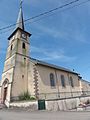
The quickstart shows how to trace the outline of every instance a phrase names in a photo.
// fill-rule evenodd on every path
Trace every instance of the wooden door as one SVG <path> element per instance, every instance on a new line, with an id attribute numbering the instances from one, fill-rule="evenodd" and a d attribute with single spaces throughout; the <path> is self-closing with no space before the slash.
<path id="1" fill-rule="evenodd" d="M 3 104 L 5 102 L 7 94 L 7 88 L 8 87 L 4 88 L 4 92 L 3 99 Z"/>

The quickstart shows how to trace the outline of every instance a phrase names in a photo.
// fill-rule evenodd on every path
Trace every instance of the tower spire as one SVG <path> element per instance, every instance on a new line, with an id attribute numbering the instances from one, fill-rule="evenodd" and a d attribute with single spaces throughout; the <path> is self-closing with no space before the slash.
<path id="1" fill-rule="evenodd" d="M 23 2 L 24 1 L 20 0 L 20 8 L 17 21 L 16 26 L 16 28 L 22 28 L 20 29 L 24 30 L 24 22 L 23 17 L 22 4 Z"/>
<path id="2" fill-rule="evenodd" d="M 21 0 L 20 1 L 20 7 L 22 10 L 22 5 L 23 1 Z"/>

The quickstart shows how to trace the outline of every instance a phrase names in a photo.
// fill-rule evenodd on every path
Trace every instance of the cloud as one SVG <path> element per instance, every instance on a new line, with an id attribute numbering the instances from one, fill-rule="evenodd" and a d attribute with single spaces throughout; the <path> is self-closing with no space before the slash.
<path id="1" fill-rule="evenodd" d="M 40 6 L 41 5 L 48 4 L 49 7 L 49 4 L 54 5 L 59 5 L 59 4 L 64 2 L 65 0 L 60 1 L 56 0 L 55 1 L 49 0 L 50 1 L 46 0 L 45 1 L 39 0 L 25 0 L 24 3 L 29 5 L 38 6 L 39 5 Z"/>
<path id="2" fill-rule="evenodd" d="M 74 8 L 76 9 L 72 9 L 64 11 L 63 14 L 59 12 L 55 12 L 55 16 L 49 17 L 45 17 L 48 19 L 42 19 L 42 21 L 35 24 L 35 27 L 38 28 L 37 33 L 39 29 L 40 32 L 38 32 L 42 34 L 42 33 L 52 36 L 53 38 L 60 39 L 65 41 L 69 40 L 70 41 L 74 41 L 84 43 L 90 43 L 87 38 L 87 33 L 86 35 L 87 31 L 85 29 L 89 30 L 87 28 L 87 27 L 89 23 L 86 20 L 88 19 L 84 19 L 86 18 L 87 18 L 87 14 L 86 13 L 86 17 L 84 18 L 83 15 L 85 12 L 90 14 L 90 12 L 88 12 L 89 10 L 89 6 L 87 9 L 88 4 L 83 4 L 83 5 L 76 7 Z M 60 2 L 57 0 L 55 2 L 51 0 L 47 1 L 47 0 L 43 2 L 48 3 L 48 7 L 50 5 L 52 5 L 52 9 L 53 8 L 53 4 L 57 3 L 58 5 L 55 6 L 58 6 L 59 4 Z M 37 5 L 38 6 L 39 1 L 40 3 L 43 7 L 42 0 L 38 0 L 38 2 L 35 0 L 30 2 L 35 2 Z M 61 0 L 61 3 L 72 1 L 70 0 Z"/>
<path id="3" fill-rule="evenodd" d="M 58 51 L 58 49 L 54 51 L 55 50 L 50 49 L 38 48 L 34 46 L 31 46 L 31 51 L 32 57 L 34 53 L 36 56 L 35 57 L 39 55 L 38 59 L 49 61 L 55 61 L 66 62 L 70 62 L 76 60 L 77 58 L 73 56 L 69 56 L 65 54 L 64 50 L 60 49 Z"/>
<path id="4" fill-rule="evenodd" d="M 37 23 L 32 26 L 36 28 L 35 31 L 36 29 L 38 30 L 34 32 L 36 33 L 37 32 L 39 36 L 39 37 L 43 35 L 47 35 L 46 36 L 48 35 L 52 37 L 56 40 L 57 37 L 57 39 L 66 38 L 68 35 L 67 31 L 65 32 L 64 30 L 64 32 L 58 29 L 56 29 L 56 27 L 51 26 L 53 27 L 51 27 L 44 25 L 43 26 L 40 22 L 40 24 Z"/>
<path id="5" fill-rule="evenodd" d="M 46 1 L 38 0 L 25 0 L 24 3 L 30 5 L 36 6 L 40 5 L 38 6 L 43 5 L 47 5 L 53 7 L 51 6 L 56 6 L 57 5 L 58 6 L 62 4 L 68 3 L 73 0 L 59 0 L 61 1 L 57 0 L 54 1 L 50 0 L 44 0 Z"/>
<path id="6" fill-rule="evenodd" d="M 61 61 L 66 62 L 70 62 L 75 60 L 77 58 L 75 57 L 71 57 L 59 52 L 54 52 L 50 53 L 46 52 L 45 55 L 48 56 L 42 59 L 47 60 L 55 60 L 58 61 L 56 60 L 63 62 Z"/>
<path id="7" fill-rule="evenodd" d="M 40 24 L 35 24 L 35 26 L 38 30 L 36 31 L 42 31 L 40 32 L 36 32 L 39 33 L 39 37 L 43 35 L 49 35 L 55 39 L 53 40 L 59 39 L 57 40 L 71 41 L 75 41 L 83 43 L 90 43 L 87 38 L 85 32 L 86 31 L 82 29 L 80 32 L 78 29 L 75 29 L 74 32 L 72 28 L 64 28 L 64 30 L 59 29 L 54 27 L 51 28 L 43 25 L 43 26 Z"/>

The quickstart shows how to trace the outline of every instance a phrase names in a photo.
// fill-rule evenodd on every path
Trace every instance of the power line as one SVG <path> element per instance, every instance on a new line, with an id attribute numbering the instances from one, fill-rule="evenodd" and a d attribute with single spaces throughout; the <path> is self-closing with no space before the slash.
<path id="1" fill-rule="evenodd" d="M 23 21 L 26 22 L 33 19 L 46 15 L 55 11 L 57 11 L 57 10 L 65 7 L 75 3 L 81 0 L 75 0 L 73 1 L 72 1 L 63 5 L 50 10 L 40 14 L 26 20 Z"/>
<path id="2" fill-rule="evenodd" d="M 64 8 L 80 1 L 80 0 L 75 0 L 68 3 L 67 3 L 61 6 L 55 8 L 45 12 L 41 13 L 42 14 L 36 15 L 37 16 L 32 17 L 25 20 L 24 20 L 25 23 L 31 20 L 37 19 L 36 18 L 39 18 L 39 19 L 35 20 L 35 21 L 33 21 L 33 22 L 39 21 L 40 20 L 48 16 L 52 16 L 54 13 L 53 12 L 58 10 Z M 84 1 L 78 4 L 76 4 L 77 5 L 71 6 L 71 7 L 65 9 L 60 11 L 60 12 L 67 10 L 67 9 L 70 9 L 74 7 L 79 6 L 79 5 L 89 2 L 90 0 Z M 0 31 L 5 30 L 5 29 L 8 29 L 16 25 L 16 24 L 19 24 L 19 23 L 11 24 L 11 25 L 1 28 Z M 44 16 L 43 18 L 39 18 L 39 17 Z M 51 15 L 48 15 L 49 14 L 52 13 Z M 1 35 L 3 32 L 0 33 Z M 7 31 L 4 31 L 7 32 Z M 47 15 L 47 16 L 46 15 Z M 32 23 L 32 22 L 31 22 Z"/>
<path id="3" fill-rule="evenodd" d="M 7 33 L 9 31 L 13 30 L 14 29 L 14 25 L 12 28 L 8 28 L 7 30 L 0 32 L 0 34 Z"/>
<path id="4" fill-rule="evenodd" d="M 68 10 L 81 5 L 86 3 L 90 1 L 90 0 L 86 0 L 88 1 L 84 1 L 80 3 L 73 6 L 71 6 L 67 8 L 60 11 L 61 12 Z M 29 23 L 33 23 L 41 20 L 44 19 L 49 16 L 55 15 L 57 15 L 53 13 L 46 16 L 42 16 L 44 17 L 37 19 L 33 21 L 27 22 Z M 26 24 L 27 24 L 27 23 L 26 22 Z"/>
<path id="5" fill-rule="evenodd" d="M 50 10 L 35 16 L 27 19 L 23 21 L 26 22 L 36 18 L 46 15 L 59 9 L 63 8 L 67 6 L 75 3 L 81 0 L 76 0 L 72 1 L 68 3 L 63 5 Z M 16 25 L 16 24 L 20 24 L 19 23 L 16 23 L 12 24 L 8 26 L 1 28 L 0 27 L 0 31 L 6 29 L 7 29 Z"/>

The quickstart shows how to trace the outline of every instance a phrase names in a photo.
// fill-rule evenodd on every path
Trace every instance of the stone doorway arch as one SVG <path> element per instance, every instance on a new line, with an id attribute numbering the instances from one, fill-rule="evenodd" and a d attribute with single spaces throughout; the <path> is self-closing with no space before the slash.
<path id="1" fill-rule="evenodd" d="M 4 104 L 7 96 L 8 85 L 9 81 L 7 78 L 6 78 L 3 83 L 3 91 L 2 100 Z"/>

